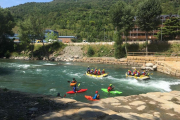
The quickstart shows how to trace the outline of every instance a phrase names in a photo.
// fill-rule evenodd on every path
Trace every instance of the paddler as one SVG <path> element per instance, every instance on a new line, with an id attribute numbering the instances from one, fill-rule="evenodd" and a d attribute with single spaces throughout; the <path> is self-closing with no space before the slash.
<path id="1" fill-rule="evenodd" d="M 90 71 L 90 74 L 94 74 L 92 73 L 94 72 L 92 68 Z"/>
<path id="2" fill-rule="evenodd" d="M 73 90 L 76 94 L 77 92 L 77 90 L 76 83 L 73 88 Z"/>
<path id="3" fill-rule="evenodd" d="M 94 96 L 93 99 L 99 99 L 100 98 L 100 94 L 99 96 L 98 91 L 96 91 Z"/>
<path id="4" fill-rule="evenodd" d="M 142 75 L 146 75 L 145 69 L 142 73 Z"/>
<path id="5" fill-rule="evenodd" d="M 94 75 L 98 74 L 97 73 L 97 70 L 95 68 Z"/>
<path id="6" fill-rule="evenodd" d="M 135 68 L 134 72 L 135 70 L 135 74 L 137 74 L 137 70 Z"/>
<path id="7" fill-rule="evenodd" d="M 140 72 L 138 70 L 136 76 L 139 77 L 140 76 Z"/>
<path id="8" fill-rule="evenodd" d="M 98 73 L 98 75 L 101 75 L 101 72 L 99 68 Z"/>
<path id="9" fill-rule="evenodd" d="M 103 69 L 101 73 L 104 74 L 105 74 L 105 70 Z"/>
<path id="10" fill-rule="evenodd" d="M 128 75 L 131 75 L 131 71 L 129 69 L 128 71 Z"/>
<path id="11" fill-rule="evenodd" d="M 115 88 L 111 86 L 113 85 L 112 84 L 110 84 L 107 90 L 108 90 L 109 93 L 111 91 Z"/>
<path id="12" fill-rule="evenodd" d="M 87 72 L 88 73 L 90 73 L 90 69 L 88 65 Z"/>
<path id="13" fill-rule="evenodd" d="M 133 70 L 132 76 L 135 76 L 136 72 L 134 71 Z"/>
<path id="14" fill-rule="evenodd" d="M 76 83 L 77 81 L 75 79 L 74 77 L 71 83 Z"/>

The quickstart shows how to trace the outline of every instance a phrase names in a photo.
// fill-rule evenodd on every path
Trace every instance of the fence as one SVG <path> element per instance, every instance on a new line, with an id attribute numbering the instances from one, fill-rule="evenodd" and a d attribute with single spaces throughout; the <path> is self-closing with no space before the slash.
<path id="1" fill-rule="evenodd" d="M 173 53 L 175 54 L 171 53 L 155 52 L 146 52 L 148 53 L 144 52 L 129 52 L 128 51 L 127 56 L 168 56 L 166 57 L 171 56 L 180 56 L 180 53 Z"/>

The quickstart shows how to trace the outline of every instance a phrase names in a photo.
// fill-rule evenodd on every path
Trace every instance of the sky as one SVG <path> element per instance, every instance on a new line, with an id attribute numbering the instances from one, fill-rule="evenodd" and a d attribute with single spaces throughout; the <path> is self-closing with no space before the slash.
<path id="1" fill-rule="evenodd" d="M 50 2 L 54 0 L 0 0 L 0 7 L 5 8 L 15 6 L 21 4 L 23 4 L 29 2 Z"/>

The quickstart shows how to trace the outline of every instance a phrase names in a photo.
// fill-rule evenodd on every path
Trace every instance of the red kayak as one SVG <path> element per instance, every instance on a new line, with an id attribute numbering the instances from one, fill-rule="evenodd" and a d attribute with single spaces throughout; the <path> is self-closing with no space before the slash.
<path id="1" fill-rule="evenodd" d="M 92 98 L 94 97 L 90 96 L 85 95 L 85 98 L 91 101 L 99 101 L 101 99 L 94 99 Z"/>
<path id="2" fill-rule="evenodd" d="M 79 93 L 87 91 L 87 89 L 81 89 L 77 91 L 77 93 Z M 73 91 L 69 91 L 65 93 L 71 94 L 74 94 L 75 92 Z"/>

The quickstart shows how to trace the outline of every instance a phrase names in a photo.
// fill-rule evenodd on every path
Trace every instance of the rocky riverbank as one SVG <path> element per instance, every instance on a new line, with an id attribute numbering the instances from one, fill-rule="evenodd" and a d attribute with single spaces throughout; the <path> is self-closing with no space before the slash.
<path id="1" fill-rule="evenodd" d="M 73 99 L 57 97 L 49 96 L 37 95 L 7 90 L 9 89 L 0 89 L 0 119 L 5 120 L 14 120 L 12 119 L 21 120 L 35 120 L 33 119 L 42 120 L 73 120 L 102 120 L 100 119 L 107 120 L 165 120 L 180 120 L 180 91 L 173 91 L 164 93 L 158 92 L 154 92 L 145 94 L 126 96 L 120 96 L 103 99 L 97 102 L 85 103 L 77 101 Z"/>

